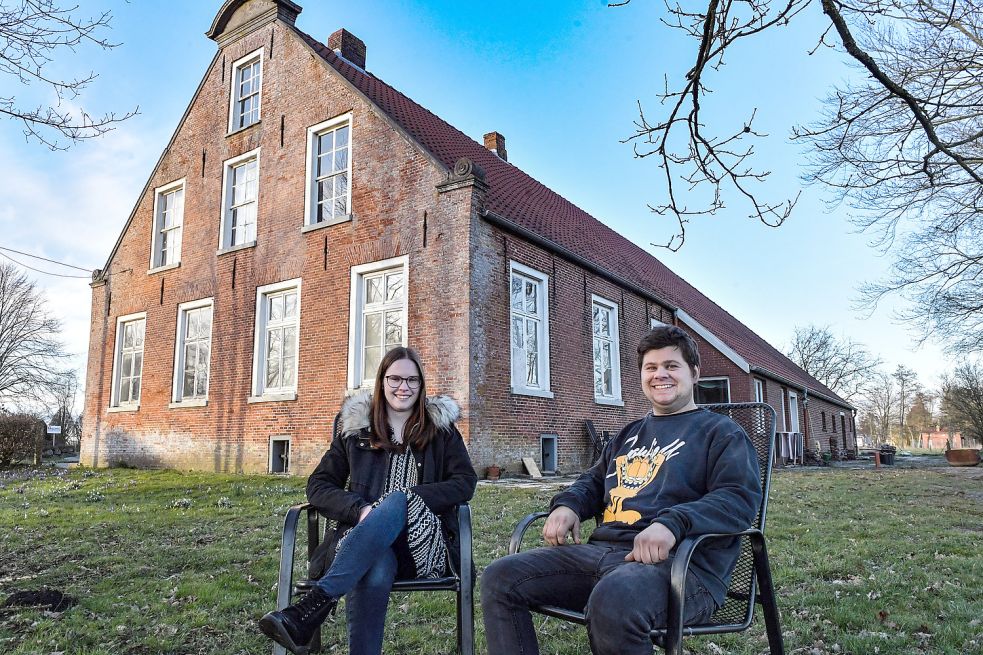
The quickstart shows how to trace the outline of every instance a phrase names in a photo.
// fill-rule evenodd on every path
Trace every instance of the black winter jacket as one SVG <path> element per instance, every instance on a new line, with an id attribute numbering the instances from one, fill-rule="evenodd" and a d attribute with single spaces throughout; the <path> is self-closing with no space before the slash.
<path id="1" fill-rule="evenodd" d="M 369 425 L 371 395 L 368 391 L 355 394 L 345 401 L 340 417 L 342 435 L 335 439 L 308 480 L 307 497 L 323 516 L 338 522 L 336 528 L 330 531 L 312 556 L 310 573 L 314 579 L 324 574 L 333 559 L 338 538 L 349 528 L 356 524 L 361 509 L 379 499 L 384 492 L 390 453 L 371 445 Z M 427 398 L 427 411 L 437 428 L 434 438 L 422 452 L 413 451 L 422 483 L 411 488 L 440 519 L 452 564 L 456 570 L 459 565 L 458 536 L 456 506 L 471 499 L 476 488 L 477 478 L 462 438 L 454 423 L 459 415 L 459 408 L 453 400 L 445 396 Z"/>

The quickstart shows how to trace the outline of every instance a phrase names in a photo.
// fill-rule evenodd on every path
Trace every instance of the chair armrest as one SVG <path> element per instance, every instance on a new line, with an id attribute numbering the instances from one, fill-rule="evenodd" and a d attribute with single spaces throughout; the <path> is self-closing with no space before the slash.
<path id="1" fill-rule="evenodd" d="M 473 589 L 475 582 L 475 572 L 473 562 L 473 541 L 471 508 L 467 502 L 457 505 L 457 516 L 459 535 L 460 559 L 459 575 L 462 589 Z"/>
<path id="2" fill-rule="evenodd" d="M 526 516 L 519 521 L 512 533 L 508 549 L 508 554 L 514 554 L 519 552 L 521 548 L 521 544 L 525 533 L 532 523 L 549 515 L 549 512 L 537 512 Z"/>
<path id="3" fill-rule="evenodd" d="M 283 609 L 289 605 L 293 582 L 292 579 L 294 559 L 294 553 L 299 519 L 302 512 L 311 510 L 313 506 L 309 503 L 303 503 L 290 507 L 285 516 L 281 539 L 280 562 L 277 590 L 277 609 Z"/>
<path id="4" fill-rule="evenodd" d="M 763 537 L 763 533 L 757 527 L 733 533 L 709 533 L 686 538 L 677 546 L 670 572 L 670 589 L 667 622 L 667 634 L 672 641 L 672 634 L 677 635 L 676 640 L 682 636 L 682 630 L 684 611 L 686 579 L 692 556 L 698 546 L 708 539 L 723 538 L 732 538 L 745 536 L 756 537 Z"/>

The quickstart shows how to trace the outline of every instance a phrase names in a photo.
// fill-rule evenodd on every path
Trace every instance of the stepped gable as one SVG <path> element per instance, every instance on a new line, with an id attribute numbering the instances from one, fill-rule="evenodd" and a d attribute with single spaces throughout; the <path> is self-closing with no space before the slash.
<path id="1" fill-rule="evenodd" d="M 678 306 L 721 339 L 749 363 L 846 405 L 842 398 L 810 376 L 770 344 L 647 252 L 558 194 L 375 76 L 350 64 L 321 42 L 297 29 L 309 46 L 449 170 L 460 157 L 470 158 L 484 170 L 489 188 L 485 204 L 487 210 L 568 250 Z"/>

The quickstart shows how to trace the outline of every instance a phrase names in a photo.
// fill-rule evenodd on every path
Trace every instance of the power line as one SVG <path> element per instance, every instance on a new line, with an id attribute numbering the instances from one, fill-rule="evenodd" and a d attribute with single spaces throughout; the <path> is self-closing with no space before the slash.
<path id="1" fill-rule="evenodd" d="M 84 268 L 61 262 L 10 248 L 0 246 L 0 250 L 11 252 L 33 258 L 42 260 L 62 266 L 79 270 L 89 273 L 91 273 L 91 269 Z"/>
<path id="2" fill-rule="evenodd" d="M 2 252 L 0 252 L 0 257 L 3 257 L 18 265 L 28 269 L 42 274 L 64 278 L 85 279 L 89 279 L 91 276 L 86 276 L 70 275 L 54 273 L 38 269 L 17 260 Z M 3 250 L 9 250 L 4 248 L 3 248 Z"/>

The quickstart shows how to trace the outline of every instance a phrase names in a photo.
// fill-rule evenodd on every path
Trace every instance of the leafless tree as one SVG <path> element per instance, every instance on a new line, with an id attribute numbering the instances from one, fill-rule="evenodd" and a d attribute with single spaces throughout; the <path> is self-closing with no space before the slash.
<path id="1" fill-rule="evenodd" d="M 66 373 L 62 368 L 68 356 L 60 340 L 60 323 L 48 310 L 42 295 L 33 282 L 8 263 L 1 263 L 0 268 L 0 404 L 19 406 L 34 403 L 42 406 L 51 400 L 53 391 L 57 390 Z"/>
<path id="2" fill-rule="evenodd" d="M 51 394 L 54 400 L 54 410 L 51 414 L 50 424 L 59 426 L 61 430 L 61 438 L 53 441 L 66 444 L 70 442 L 75 443 L 76 439 L 76 433 L 80 432 L 79 421 L 80 416 L 75 411 L 78 388 L 78 377 L 75 371 L 66 371 L 55 383 Z"/>
<path id="3" fill-rule="evenodd" d="M 75 52 L 77 48 L 87 45 L 110 49 L 118 46 L 100 35 L 110 27 L 111 13 L 107 11 L 95 18 L 83 19 L 75 16 L 78 6 L 65 8 L 56 4 L 54 0 L 6 0 L 0 3 L 0 72 L 26 86 L 37 84 L 55 94 L 55 104 L 23 105 L 12 92 L 0 92 L 0 113 L 22 124 L 25 137 L 45 145 L 54 150 L 67 148 L 63 140 L 73 143 L 98 136 L 112 129 L 119 123 L 136 114 L 136 109 L 120 116 L 112 112 L 94 117 L 81 108 L 73 109 L 68 106 L 97 76 L 93 71 L 71 79 L 62 79 L 52 74 L 50 65 L 59 51 Z"/>
<path id="4" fill-rule="evenodd" d="M 760 183 L 768 174 L 753 165 L 753 138 L 762 136 L 753 127 L 754 113 L 734 125 L 707 127 L 700 113 L 708 99 L 707 77 L 721 68 L 728 51 L 741 41 L 788 24 L 812 2 L 819 2 L 827 19 L 815 26 L 817 47 L 831 46 L 845 53 L 859 72 L 830 93 L 819 122 L 793 130 L 793 137 L 807 143 L 813 159 L 806 178 L 830 186 L 834 203 L 846 202 L 858 227 L 872 236 L 874 245 L 895 256 L 889 275 L 862 288 L 864 306 L 872 307 L 887 294 L 899 294 L 911 302 L 900 318 L 916 318 L 920 337 L 938 336 L 954 350 L 983 350 L 983 6 L 978 0 L 788 0 L 774 5 L 767 0 L 732 2 L 704 0 L 696 10 L 668 2 L 666 24 L 691 36 L 696 44 L 694 65 L 681 82 L 666 81 L 661 97 L 664 107 L 653 120 L 641 107 L 634 136 L 637 156 L 659 158 L 668 191 L 668 202 L 652 210 L 676 217 L 679 229 L 667 245 L 675 251 L 684 243 L 686 223 L 692 215 L 712 214 L 724 207 L 725 197 L 738 197 L 749 207 L 751 216 L 773 226 L 787 218 L 797 198 L 762 200 Z M 676 190 L 679 184 L 687 185 L 687 198 L 709 199 L 699 207 L 688 206 Z"/>
<path id="5" fill-rule="evenodd" d="M 943 379 L 942 387 L 944 401 L 958 429 L 963 433 L 964 443 L 967 437 L 983 445 L 983 366 L 978 362 L 967 362 L 956 367 L 952 373 Z"/>
<path id="6" fill-rule="evenodd" d="M 796 327 L 787 355 L 806 372 L 814 378 L 847 400 L 852 401 L 869 381 L 872 374 L 882 363 L 879 358 L 873 355 L 861 344 L 848 338 L 835 336 L 829 326 L 808 325 L 804 327 Z"/>
<path id="7" fill-rule="evenodd" d="M 859 395 L 857 402 L 861 418 L 861 423 L 875 440 L 885 444 L 892 439 L 895 413 L 898 402 L 898 392 L 893 376 L 879 370 L 872 375 L 868 385 L 863 388 Z"/>
<path id="8" fill-rule="evenodd" d="M 898 396 L 898 422 L 901 445 L 909 445 L 912 439 L 905 425 L 911 402 L 914 395 L 921 392 L 921 387 L 915 371 L 899 363 L 892 377 L 897 384 Z"/>

